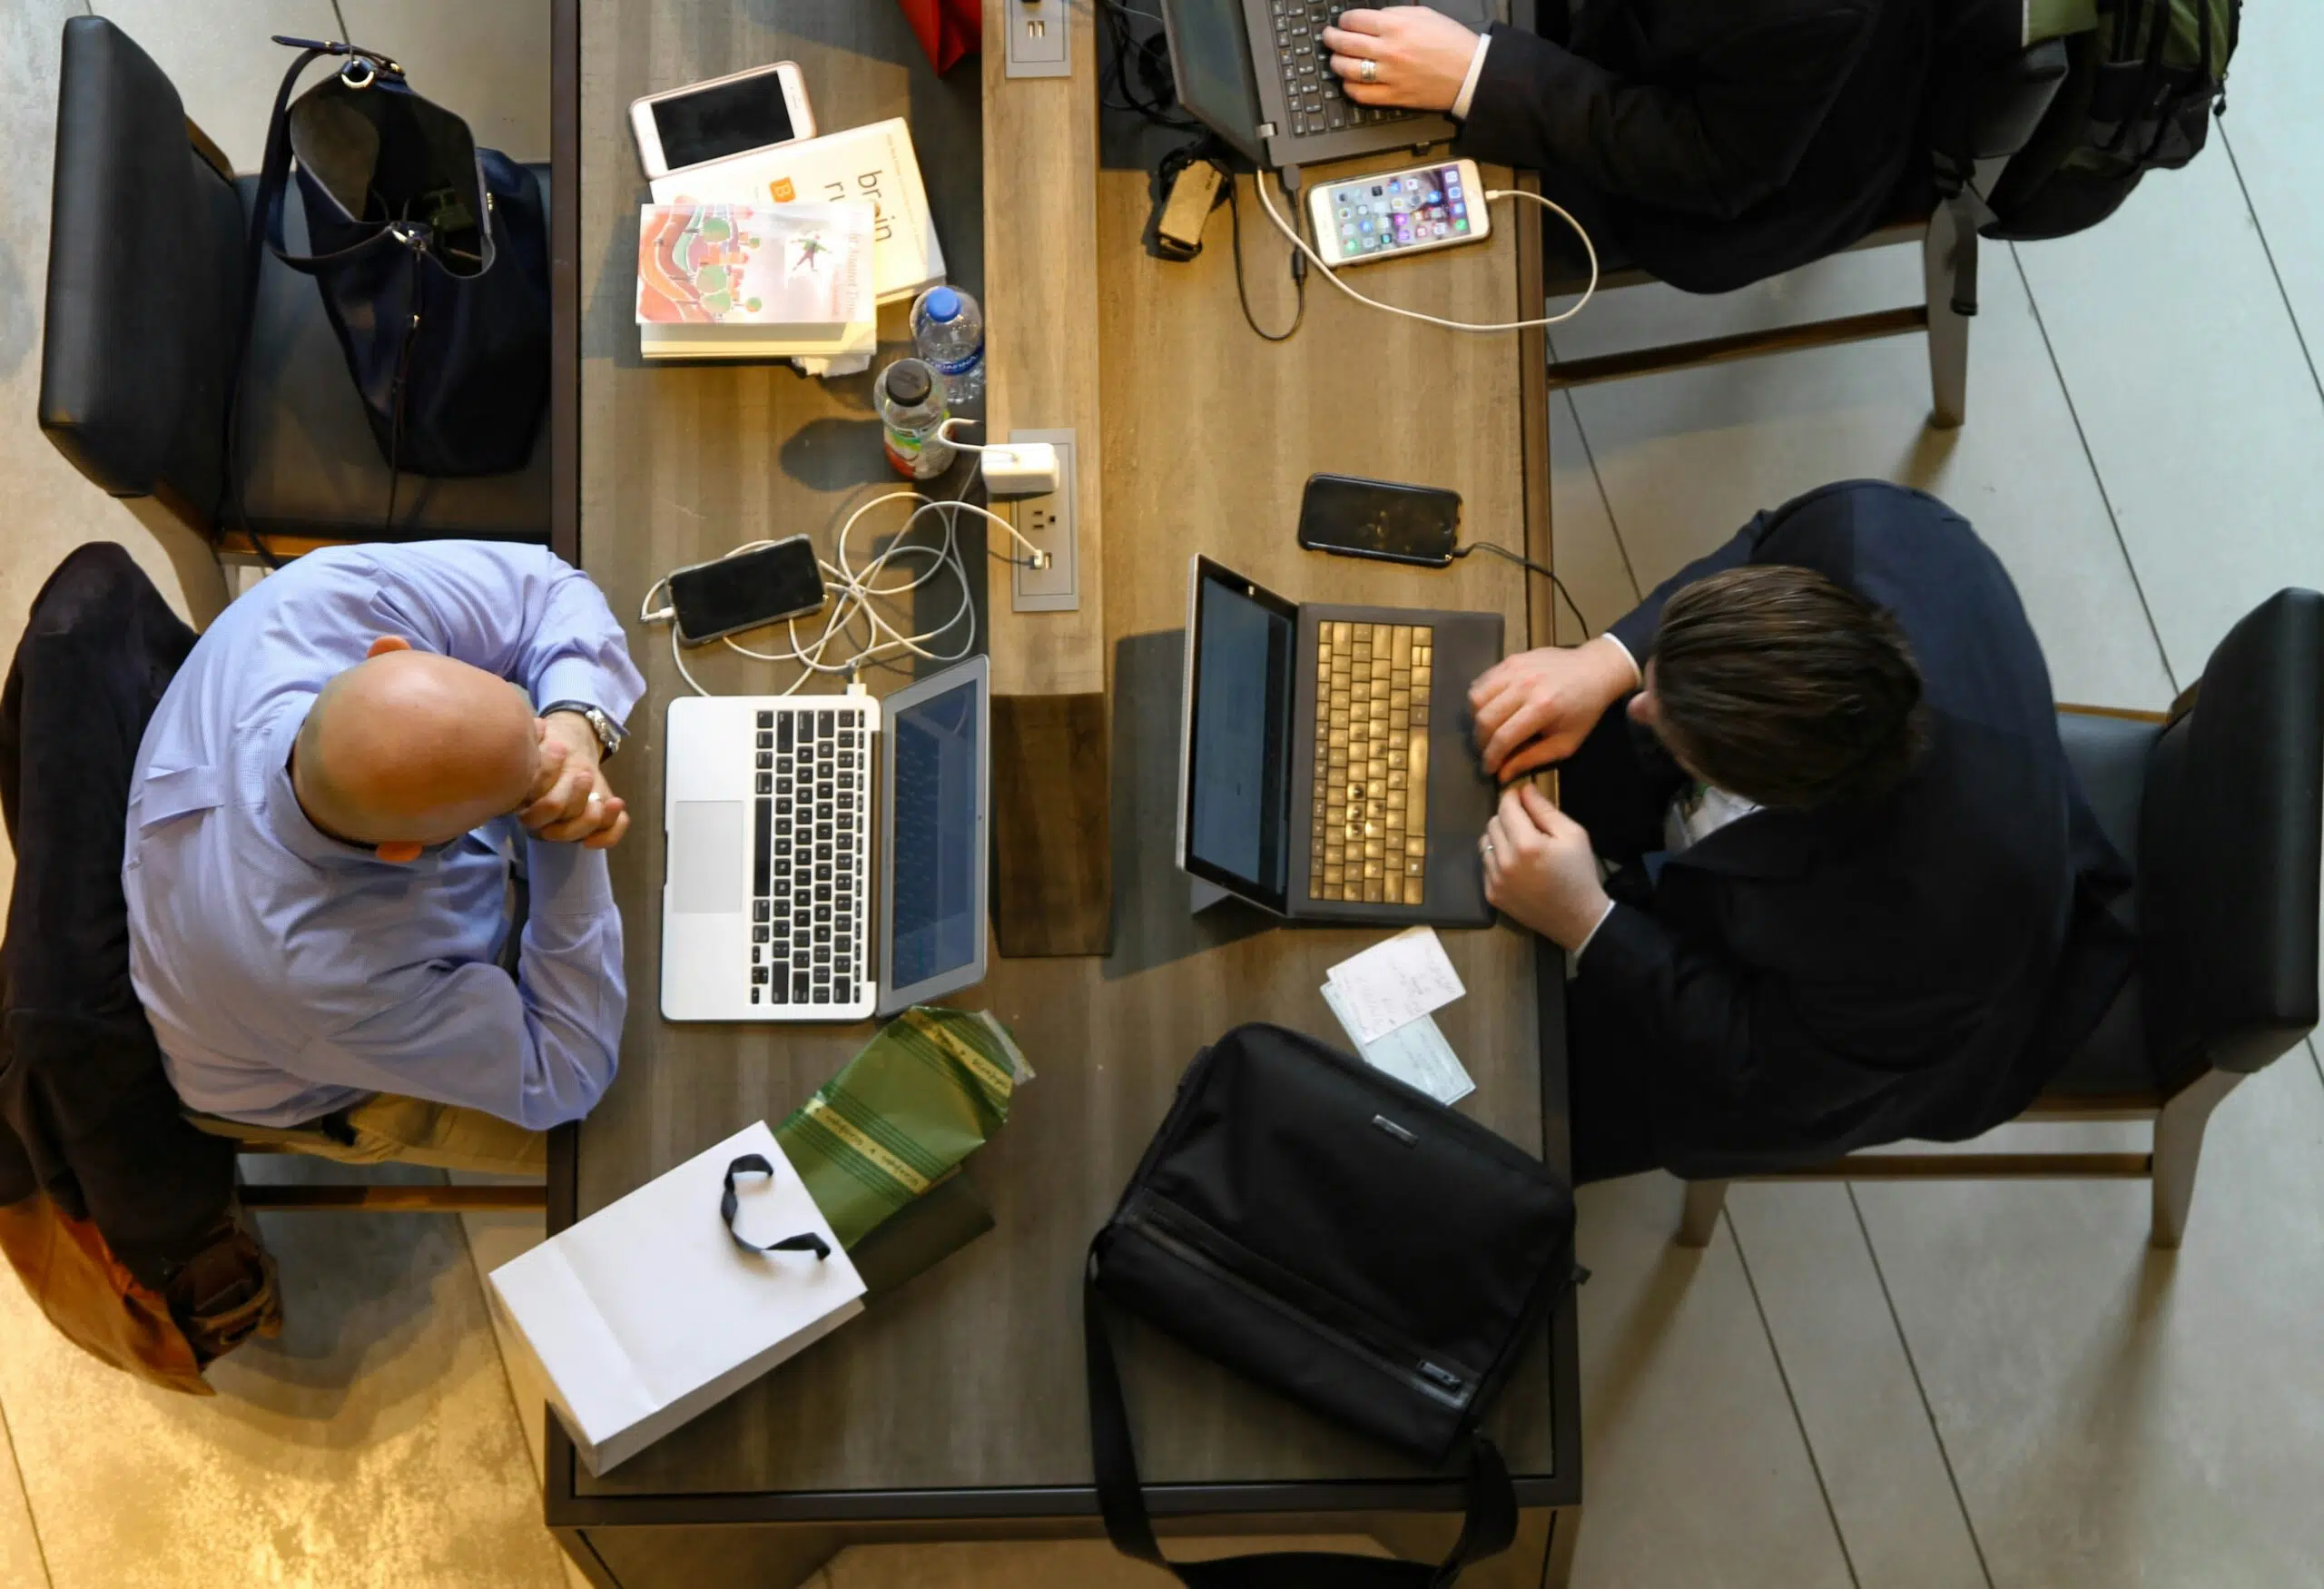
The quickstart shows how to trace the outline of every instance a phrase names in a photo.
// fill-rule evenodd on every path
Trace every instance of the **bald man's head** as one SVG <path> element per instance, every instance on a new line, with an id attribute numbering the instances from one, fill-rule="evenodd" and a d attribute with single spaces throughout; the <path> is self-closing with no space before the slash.
<path id="1" fill-rule="evenodd" d="M 527 697 L 507 682 L 465 663 L 412 649 L 389 637 L 375 644 L 368 659 L 329 681 L 311 707 L 296 744 L 293 772 L 297 796 L 316 825 L 339 837 L 379 849 L 385 859 L 409 859 L 419 847 L 447 842 L 524 804 L 541 768 L 538 725 Z"/>

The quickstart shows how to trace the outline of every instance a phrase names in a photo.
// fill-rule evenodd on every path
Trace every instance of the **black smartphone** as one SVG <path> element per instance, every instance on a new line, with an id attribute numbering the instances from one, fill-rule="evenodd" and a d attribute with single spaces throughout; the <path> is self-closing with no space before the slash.
<path id="1" fill-rule="evenodd" d="M 1457 541 L 1461 499 L 1457 493 L 1446 489 L 1324 474 L 1312 476 L 1305 486 L 1297 537 L 1304 548 L 1434 568 L 1447 567 L 1452 559 Z"/>
<path id="2" fill-rule="evenodd" d="M 687 645 L 698 645 L 742 631 L 819 610 L 826 600 L 826 590 L 813 547 L 806 535 L 797 535 L 764 547 L 677 570 L 670 576 L 669 586 L 679 640 Z"/>

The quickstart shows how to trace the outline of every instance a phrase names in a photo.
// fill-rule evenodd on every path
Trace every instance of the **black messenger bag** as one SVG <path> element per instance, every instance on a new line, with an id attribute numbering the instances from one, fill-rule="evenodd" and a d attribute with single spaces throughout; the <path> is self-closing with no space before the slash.
<path id="1" fill-rule="evenodd" d="M 1508 1548 L 1517 1527 L 1513 1487 L 1499 1453 L 1477 1430 L 1478 1421 L 1573 1276 L 1571 1192 L 1541 1163 L 1490 1130 L 1369 1066 L 1299 1033 L 1256 1023 L 1236 1028 L 1196 1057 L 1113 1216 L 1092 1242 L 1085 1280 L 1086 1352 L 1096 1485 L 1108 1535 L 1122 1552 L 1167 1569 L 1194 1589 L 1446 1589 L 1468 1564 Z M 1104 1318 L 1108 1300 L 1258 1383 L 1433 1466 L 1468 1455 L 1469 1512 L 1458 1544 L 1442 1564 L 1315 1554 L 1247 1556 L 1195 1564 L 1164 1560 L 1143 1502 L 1121 1387 Z"/>

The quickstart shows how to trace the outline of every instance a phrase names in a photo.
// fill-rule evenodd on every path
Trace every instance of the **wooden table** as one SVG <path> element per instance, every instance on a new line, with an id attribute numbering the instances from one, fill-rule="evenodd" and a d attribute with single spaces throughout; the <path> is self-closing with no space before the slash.
<path id="1" fill-rule="evenodd" d="M 1103 626 L 1115 913 L 1109 954 L 996 961 L 983 991 L 960 998 L 1007 1021 L 1038 1071 L 1005 1130 L 970 1166 L 999 1227 L 814 1349 L 598 1480 L 552 1423 L 547 1519 L 590 1579 L 611 1589 L 783 1589 L 852 1543 L 1095 1535 L 1077 1301 L 1082 1257 L 1196 1049 L 1237 1022 L 1263 1018 L 1336 1037 L 1317 990 L 1326 968 L 1377 934 L 1277 928 L 1234 905 L 1193 919 L 1171 852 L 1187 558 L 1200 548 L 1292 597 L 1500 610 L 1512 640 L 1552 633 L 1546 596 L 1495 558 L 1425 574 L 1303 554 L 1292 540 L 1300 487 L 1317 469 L 1433 483 L 1463 494 L 1468 532 L 1548 554 L 1546 422 L 1539 337 L 1462 337 L 1362 311 L 1315 281 L 1299 337 L 1274 347 L 1250 334 L 1238 313 L 1223 211 L 1198 262 L 1166 265 L 1142 252 L 1147 183 L 1135 134 L 1085 168 L 1097 238 L 1094 340 L 1102 410 Z M 826 127 L 909 114 L 955 281 L 983 288 L 983 96 L 974 62 L 939 82 L 888 0 L 556 0 L 555 265 L 559 316 L 554 410 L 558 547 L 589 571 L 626 621 L 658 576 L 757 536 L 807 530 L 826 547 L 847 507 L 890 488 L 866 378 L 816 383 L 779 366 L 644 366 L 631 314 L 637 204 L 646 196 L 625 118 L 635 94 L 781 58 L 799 61 Z M 682 688 L 663 629 L 632 624 L 632 650 L 652 687 L 611 775 L 644 819 L 614 857 L 628 937 L 629 1009 L 621 1075 L 592 1117 L 556 1139 L 550 1228 L 592 1212 L 752 1120 L 780 1120 L 860 1048 L 873 1028 L 673 1026 L 657 1013 L 663 709 Z M 1242 1384 L 1151 1332 L 1126 1331 L 1126 1372 L 1152 1503 L 1166 1534 L 1367 1532 L 1406 1554 L 1440 1554 L 1452 1536 L 1460 1488 Z M 1479 1084 L 1462 1109 L 1561 1168 L 1566 1159 L 1563 1060 L 1561 979 L 1537 980 L 1535 941 L 1503 929 L 1446 935 L 1470 993 L 1439 1019 Z M 1580 1495 L 1577 1362 L 1570 1303 L 1518 1372 L 1489 1423 L 1520 1481 L 1521 1544 L 1472 1584 L 1561 1583 Z M 1493 244 L 1367 273 L 1369 290 L 1461 319 L 1506 320 L 1539 299 L 1535 230 L 1512 224 Z M 1272 325 L 1290 312 L 1284 246 L 1261 231 L 1246 182 L 1242 197 L 1254 309 Z M 709 688 L 763 692 L 788 676 L 712 648 L 689 658 Z M 883 361 L 908 337 L 901 309 L 882 316 Z"/>

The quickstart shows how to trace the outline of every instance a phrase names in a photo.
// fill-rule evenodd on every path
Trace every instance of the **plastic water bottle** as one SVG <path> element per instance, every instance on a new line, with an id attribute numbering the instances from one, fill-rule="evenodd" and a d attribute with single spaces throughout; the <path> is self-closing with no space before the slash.
<path id="1" fill-rule="evenodd" d="M 882 370 L 875 389 L 877 406 L 884 429 L 885 448 L 890 462 L 906 479 L 927 480 L 943 474 L 952 463 L 957 450 L 939 434 L 948 414 L 944 388 L 936 368 L 924 360 L 907 357 L 895 360 Z"/>
<path id="2" fill-rule="evenodd" d="M 941 284 L 925 291 L 915 302 L 911 323 L 918 355 L 942 374 L 950 406 L 956 410 L 981 397 L 985 388 L 984 323 L 980 305 L 970 294 Z"/>

